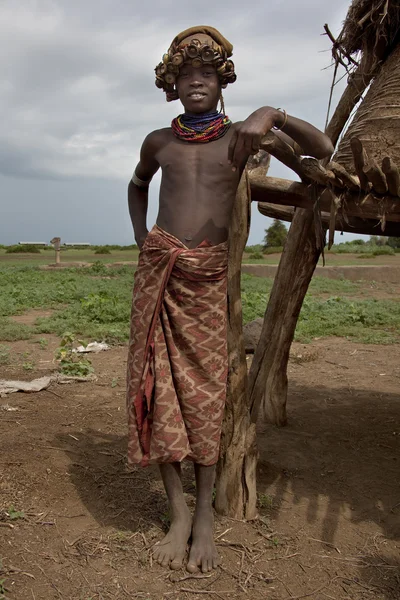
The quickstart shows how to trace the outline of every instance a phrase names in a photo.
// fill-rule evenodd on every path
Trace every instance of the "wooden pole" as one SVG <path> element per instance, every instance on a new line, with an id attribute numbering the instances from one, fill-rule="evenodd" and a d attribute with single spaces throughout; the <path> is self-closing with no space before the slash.
<path id="1" fill-rule="evenodd" d="M 288 234 L 265 314 L 260 340 L 255 352 L 249 375 L 249 390 L 252 422 L 256 422 L 259 414 L 279 426 L 285 425 L 287 421 L 286 411 L 287 391 L 287 367 L 289 352 L 303 300 L 320 255 L 316 241 L 314 215 L 313 210 L 296 209 Z"/>
<path id="2" fill-rule="evenodd" d="M 252 200 L 263 202 L 267 201 L 276 204 L 312 209 L 314 201 L 309 194 L 309 187 L 305 184 L 283 179 L 261 176 L 258 172 L 250 173 L 250 183 Z M 359 194 L 349 191 L 342 191 L 341 197 L 343 206 L 343 211 L 346 216 L 352 216 L 364 219 L 379 220 L 383 218 L 400 224 L 400 203 L 398 197 L 389 195 L 376 197 L 373 193 L 365 194 Z M 321 194 L 319 201 L 321 211 L 330 213 L 331 203 L 331 198 L 329 194 Z M 324 189 L 322 186 L 319 189 L 321 193 Z"/>
<path id="3" fill-rule="evenodd" d="M 378 235 L 400 236 L 400 228 L 399 224 L 391 222 L 387 222 L 384 232 L 381 227 L 381 222 L 377 220 L 359 218 L 346 216 L 346 220 L 340 213 L 336 215 L 335 231 L 346 232 L 357 234 Z M 294 207 L 284 206 L 263 202 L 258 202 L 258 209 L 260 213 L 270 218 L 283 220 L 287 222 L 291 222 L 295 211 Z M 330 214 L 327 212 L 321 212 L 321 218 L 323 227 L 328 229 L 330 222 Z"/>
<path id="4" fill-rule="evenodd" d="M 389 189 L 389 193 L 394 196 L 400 196 L 400 177 L 399 168 L 393 162 L 390 157 L 385 157 L 382 162 L 382 170 L 386 177 L 387 184 Z"/>
<path id="5" fill-rule="evenodd" d="M 242 328 L 242 311 L 240 283 L 242 256 L 247 241 L 250 223 L 250 193 L 247 172 L 245 172 L 241 180 L 234 205 L 229 236 L 228 289 L 228 344 L 229 366 L 226 407 L 221 440 L 220 458 L 217 467 L 215 508 L 218 513 L 237 519 L 252 519 L 257 516 L 256 499 L 256 479 L 257 453 L 255 424 L 251 422 L 247 389 L 247 367 Z"/>

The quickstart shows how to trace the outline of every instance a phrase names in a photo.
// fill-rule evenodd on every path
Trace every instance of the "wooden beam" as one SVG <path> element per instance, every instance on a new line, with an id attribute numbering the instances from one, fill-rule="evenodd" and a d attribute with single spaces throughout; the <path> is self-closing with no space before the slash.
<path id="1" fill-rule="evenodd" d="M 387 183 L 385 175 L 382 170 L 374 159 L 369 158 L 363 169 L 365 174 L 372 185 L 373 189 L 379 194 L 383 195 L 387 193 L 388 189 Z"/>
<path id="2" fill-rule="evenodd" d="M 260 148 L 273 156 L 295 172 L 301 179 L 305 178 L 302 168 L 301 159 L 295 152 L 291 146 L 282 140 L 271 131 L 270 130 L 262 140 Z"/>
<path id="3" fill-rule="evenodd" d="M 228 318 L 227 325 L 228 359 L 229 368 L 227 386 L 227 395 L 221 441 L 219 462 L 217 468 L 215 509 L 218 513 L 235 519 L 253 519 L 257 516 L 256 473 L 257 460 L 256 429 L 255 424 L 250 422 L 250 410 L 247 392 L 247 368 L 242 329 L 242 311 L 240 283 L 242 256 L 247 241 L 250 223 L 250 194 L 246 169 L 240 181 L 233 209 L 229 233 L 228 270 Z"/>
<path id="4" fill-rule="evenodd" d="M 353 156 L 353 159 L 356 172 L 359 178 L 361 188 L 366 191 L 369 189 L 369 182 L 367 177 L 364 171 L 364 167 L 368 160 L 368 158 L 362 144 L 361 140 L 357 137 L 353 137 L 350 141 L 350 145 Z"/>
<path id="5" fill-rule="evenodd" d="M 398 167 L 394 164 L 390 157 L 385 157 L 382 162 L 382 170 L 385 175 L 390 194 L 400 196 L 400 176 Z"/>
<path id="6" fill-rule="evenodd" d="M 346 221 L 340 213 L 336 217 L 335 231 L 346 232 L 355 234 L 374 235 L 380 235 L 384 234 L 390 236 L 400 236 L 400 228 L 399 224 L 392 222 L 387 222 L 383 233 L 380 221 L 368 219 L 361 219 L 357 217 L 350 217 L 346 216 Z M 260 213 L 267 217 L 274 219 L 279 219 L 287 222 L 291 222 L 295 211 L 294 207 L 280 205 L 264 202 L 258 202 L 258 209 Z M 328 228 L 330 221 L 330 214 L 327 212 L 321 212 L 321 219 L 324 227 Z"/>
<path id="7" fill-rule="evenodd" d="M 265 417 L 280 427 L 287 423 L 286 411 L 287 389 L 287 367 L 289 352 L 303 300 L 320 255 L 316 242 L 314 215 L 312 210 L 296 210 L 284 247 L 265 314 L 263 326 L 259 342 L 256 348 L 249 375 L 249 390 L 252 422 L 256 423 L 259 417 Z"/>
<path id="8" fill-rule="evenodd" d="M 262 202 L 270 202 L 283 205 L 312 209 L 313 201 L 310 196 L 308 186 L 305 184 L 284 179 L 269 177 L 255 171 L 249 173 L 252 200 Z M 361 218 L 377 220 L 386 219 L 386 222 L 392 221 L 398 223 L 400 222 L 400 202 L 398 197 L 388 195 L 383 197 L 376 197 L 372 194 L 360 195 L 348 191 L 341 195 L 343 210 L 343 215 Z M 321 211 L 330 213 L 331 199 L 329 195 L 321 194 L 319 203 Z M 321 192 L 325 189 L 321 186 Z"/>
<path id="9" fill-rule="evenodd" d="M 301 160 L 301 166 L 304 173 L 308 178 L 322 185 L 334 185 L 336 178 L 333 172 L 323 167 L 321 163 L 317 159 L 310 157 L 306 157 Z"/>
<path id="10" fill-rule="evenodd" d="M 353 191 L 360 192 L 360 183 L 358 178 L 348 173 L 346 169 L 341 165 L 336 162 L 332 161 L 327 164 L 327 169 L 331 170 L 343 183 L 347 188 Z"/>

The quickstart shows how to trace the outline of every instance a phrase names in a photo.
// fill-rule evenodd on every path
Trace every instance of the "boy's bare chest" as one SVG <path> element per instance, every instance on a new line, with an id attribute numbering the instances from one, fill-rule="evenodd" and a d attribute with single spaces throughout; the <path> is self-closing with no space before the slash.
<path id="1" fill-rule="evenodd" d="M 228 163 L 228 149 L 230 136 L 227 135 L 219 140 L 209 143 L 193 143 L 183 142 L 173 139 L 162 148 L 159 152 L 157 158 L 162 170 L 163 174 L 173 176 L 175 173 L 180 175 L 184 174 L 188 177 L 195 177 L 199 175 L 216 176 L 222 176 L 234 179 L 235 177 L 231 167 Z"/>

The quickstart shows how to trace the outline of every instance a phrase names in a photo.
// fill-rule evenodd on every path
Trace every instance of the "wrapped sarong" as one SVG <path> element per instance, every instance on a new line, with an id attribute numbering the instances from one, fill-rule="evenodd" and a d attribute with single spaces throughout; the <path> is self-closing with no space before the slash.
<path id="1" fill-rule="evenodd" d="M 140 255 L 134 283 L 127 377 L 128 441 L 128 463 L 145 465 L 156 463 L 179 462 L 187 458 L 203 465 L 211 465 L 217 463 L 226 395 L 227 365 L 227 242 L 214 246 L 206 240 L 193 250 L 188 248 L 174 236 L 155 226 L 148 235 Z"/>

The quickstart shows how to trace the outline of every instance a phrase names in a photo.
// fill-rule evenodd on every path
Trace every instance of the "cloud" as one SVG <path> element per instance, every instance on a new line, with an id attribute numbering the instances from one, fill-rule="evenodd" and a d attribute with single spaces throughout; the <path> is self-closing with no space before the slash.
<path id="1" fill-rule="evenodd" d="M 166 126 L 181 109 L 179 102 L 166 104 L 164 94 L 154 86 L 154 68 L 178 31 L 197 23 L 207 22 L 219 28 L 234 44 L 234 58 L 239 80 L 225 91 L 227 112 L 233 120 L 242 120 L 258 107 L 267 104 L 281 107 L 323 128 L 332 73 L 323 70 L 330 62 L 328 39 L 319 36 L 326 20 L 337 30 L 346 13 L 347 1 L 339 0 L 333 7 L 330 0 L 309 0 L 301 3 L 296 0 L 257 0 L 247 4 L 240 0 L 224 3 L 207 0 L 194 4 L 181 0 L 151 0 L 141 3 L 122 0 L 18 0 L 3 0 L 0 5 L 0 53 L 7 58 L 0 63 L 0 108 L 3 122 L 0 132 L 0 174 L 9 179 L 7 189 L 16 189 L 18 180 L 35 180 L 38 207 L 40 212 L 40 182 L 75 182 L 85 189 L 88 181 L 105 181 L 125 186 L 138 159 L 140 146 L 146 134 L 154 129 Z M 104 232 L 112 215 L 112 202 L 105 198 Z"/>

